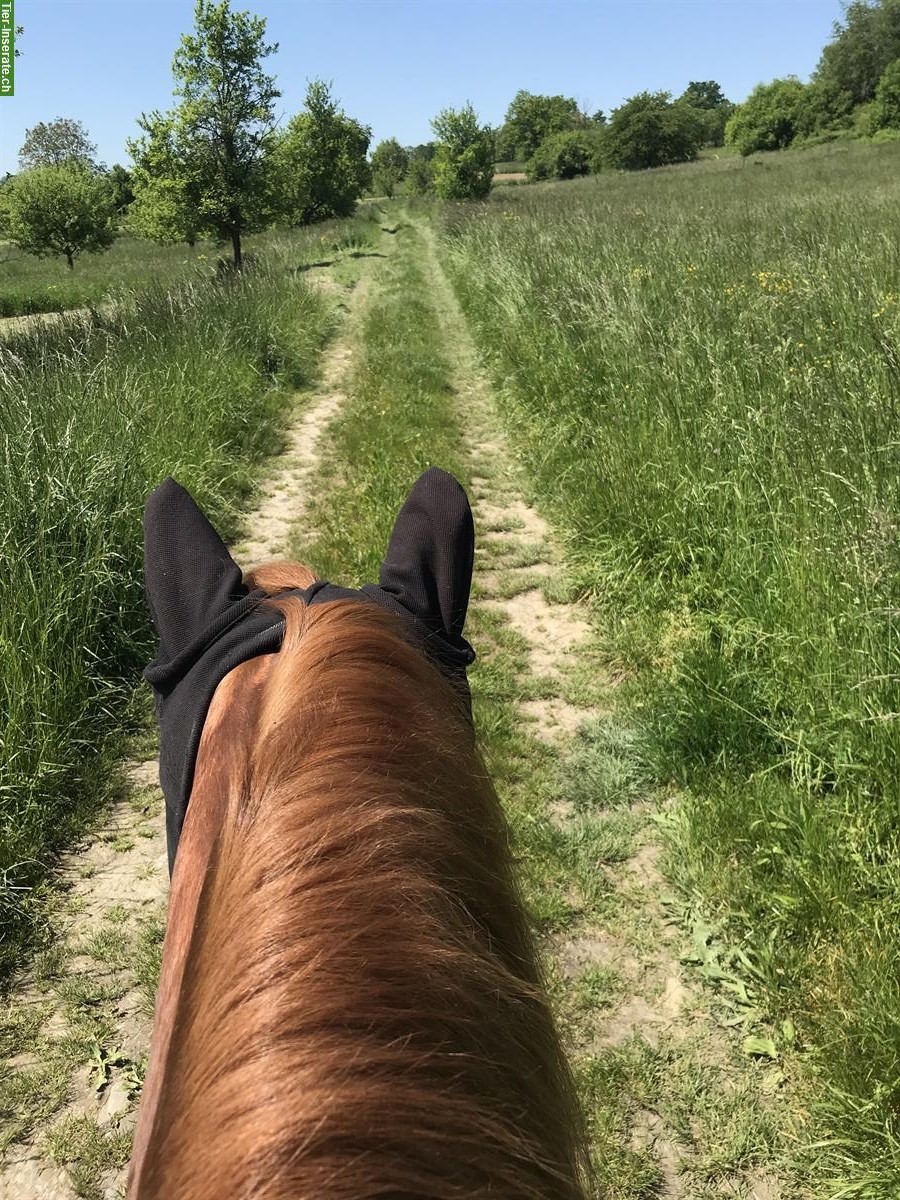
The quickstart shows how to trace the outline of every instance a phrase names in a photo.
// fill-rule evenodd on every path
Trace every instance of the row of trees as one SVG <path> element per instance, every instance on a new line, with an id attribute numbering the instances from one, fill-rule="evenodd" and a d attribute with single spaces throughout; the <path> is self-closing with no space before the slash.
<path id="1" fill-rule="evenodd" d="M 140 135 L 128 143 L 134 169 L 98 164 L 94 145 L 78 122 L 62 119 L 29 129 L 20 154 L 20 172 L 0 185 L 0 227 L 7 238 L 31 253 L 63 255 L 71 268 L 78 253 L 109 247 L 124 216 L 133 231 L 161 242 L 188 241 L 207 235 L 231 245 L 236 267 L 241 267 L 243 235 L 277 223 L 293 225 L 350 214 L 367 187 L 391 197 L 402 182 L 407 193 L 434 193 L 445 199 L 485 198 L 491 187 L 494 161 L 513 158 L 525 161 L 530 179 L 569 178 L 606 169 L 641 169 L 692 160 L 701 147 L 732 143 L 741 153 L 782 148 L 797 140 L 859 135 L 900 136 L 900 0 L 850 0 L 809 84 L 790 77 L 758 86 L 742 106 L 729 103 L 716 81 L 694 81 L 675 99 L 667 92 L 641 92 L 610 112 L 583 113 L 573 98 L 517 92 L 498 130 L 481 125 L 472 105 L 443 111 L 433 121 L 434 141 L 404 148 L 394 138 L 381 142 L 368 160 L 371 129 L 345 114 L 324 81 L 309 84 L 304 110 L 279 129 L 274 112 L 279 92 L 263 65 L 278 47 L 265 41 L 265 20 L 247 12 L 232 12 L 229 0 L 196 0 L 194 32 L 183 37 L 173 62 L 175 107 L 139 118 Z"/>
<path id="2" fill-rule="evenodd" d="M 530 179 L 570 178 L 607 168 L 630 169 L 663 165 L 693 159 L 701 147 L 722 145 L 726 124 L 734 108 L 715 81 L 695 81 L 675 100 L 666 92 L 642 92 L 613 111 L 608 120 L 603 112 L 586 115 L 573 98 L 519 91 L 509 106 L 503 125 L 497 131 L 481 125 L 470 104 L 458 112 L 448 109 L 432 123 L 437 141 L 404 149 L 394 138 L 378 144 L 372 155 L 372 186 L 375 193 L 392 196 L 403 181 L 408 194 L 434 193 L 445 198 L 480 198 L 489 192 L 493 162 L 513 160 L 524 163 Z"/>
<path id="3" fill-rule="evenodd" d="M 247 12 L 232 12 L 229 0 L 196 0 L 194 32 L 183 37 L 173 62 L 176 105 L 168 112 L 155 111 L 138 119 L 141 134 L 127 145 L 135 164 L 130 172 L 117 164 L 110 171 L 96 161 L 96 149 L 79 123 L 64 118 L 29 129 L 20 153 L 19 172 L 0 185 L 0 227 L 7 238 L 30 253 L 64 256 L 71 268 L 77 254 L 108 248 L 123 216 L 132 232 L 162 242 L 193 241 L 207 235 L 231 245 L 236 268 L 242 265 L 242 237 L 276 223 L 295 224 L 349 215 L 371 179 L 367 155 L 371 129 L 343 113 L 326 82 L 314 81 L 309 85 L 304 110 L 278 129 L 274 104 L 280 94 L 263 63 L 278 47 L 265 41 L 265 20 Z"/>
<path id="4" fill-rule="evenodd" d="M 812 142 L 847 137 L 872 137 L 878 140 L 900 137 L 900 0 L 853 0 L 845 6 L 843 20 L 835 23 L 832 40 L 824 49 L 819 63 L 808 84 L 792 76 L 759 85 L 731 118 L 726 128 L 726 139 L 745 155 L 761 150 L 782 149 L 798 141 Z"/>

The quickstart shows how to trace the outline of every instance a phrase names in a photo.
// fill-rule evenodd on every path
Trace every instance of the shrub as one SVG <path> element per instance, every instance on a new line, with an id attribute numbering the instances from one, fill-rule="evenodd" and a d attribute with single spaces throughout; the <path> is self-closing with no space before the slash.
<path id="1" fill-rule="evenodd" d="M 442 199 L 485 199 L 490 192 L 493 173 L 493 134 L 489 127 L 479 125 L 477 115 L 470 103 L 460 110 L 445 109 L 431 122 L 439 145 L 434 160 L 434 189 Z"/>
<path id="2" fill-rule="evenodd" d="M 527 173 L 531 180 L 568 179 L 599 171 L 601 146 L 599 136 L 588 131 L 574 130 L 568 132 L 553 134 L 542 143 L 527 164 Z"/>
<path id="3" fill-rule="evenodd" d="M 782 149 L 790 145 L 799 131 L 806 90 L 805 86 L 796 78 L 789 77 L 757 86 L 748 98 L 733 114 L 726 127 L 726 142 L 736 147 L 743 157 L 755 152 Z"/>
<path id="4" fill-rule="evenodd" d="M 631 98 L 613 112 L 604 132 L 603 155 L 609 166 L 625 169 L 638 169 L 662 166 L 694 159 L 704 140 L 705 128 L 697 110 L 684 102 L 671 103 L 670 94 L 665 92 L 643 92 Z"/>

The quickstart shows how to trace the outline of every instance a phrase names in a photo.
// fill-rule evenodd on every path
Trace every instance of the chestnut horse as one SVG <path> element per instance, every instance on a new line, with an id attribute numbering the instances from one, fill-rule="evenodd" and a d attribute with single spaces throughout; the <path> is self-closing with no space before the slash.
<path id="1" fill-rule="evenodd" d="M 445 472 L 430 471 L 418 481 L 397 522 L 379 584 L 355 592 L 322 584 L 301 564 L 273 564 L 244 577 L 190 496 L 170 480 L 148 502 L 146 566 L 149 601 L 161 639 L 161 657 L 150 669 L 162 731 L 161 764 L 174 869 L 150 1060 L 138 1117 L 128 1194 L 131 1200 L 476 1200 L 584 1200 L 588 1172 L 579 1106 L 546 998 L 529 923 L 516 887 L 505 819 L 473 739 L 464 666 L 474 656 L 461 635 L 471 576 L 471 516 L 461 487 Z"/>

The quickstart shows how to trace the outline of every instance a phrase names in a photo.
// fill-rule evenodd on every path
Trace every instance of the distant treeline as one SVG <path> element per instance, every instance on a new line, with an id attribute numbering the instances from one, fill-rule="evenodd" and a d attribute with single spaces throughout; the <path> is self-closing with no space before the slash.
<path id="1" fill-rule="evenodd" d="M 574 98 L 518 91 L 507 111 L 503 125 L 489 133 L 495 162 L 518 164 L 533 179 L 564 179 L 608 169 L 640 169 L 693 160 L 702 148 L 732 146 L 742 154 L 847 138 L 870 138 L 877 141 L 900 138 L 900 0 L 854 0 L 846 6 L 808 84 L 793 76 L 759 84 L 743 104 L 732 104 L 716 81 L 692 81 L 677 99 L 667 92 L 641 91 L 610 112 L 584 113 Z M 373 187 L 390 195 L 404 178 L 409 191 L 420 192 L 431 189 L 430 166 L 437 145 L 433 143 L 403 149 L 391 140 L 375 147 L 373 169 L 384 160 L 385 170 L 374 170 Z"/>
<path id="2" fill-rule="evenodd" d="M 231 9 L 229 0 L 196 0 L 194 32 L 183 37 L 172 64 L 176 105 L 169 112 L 144 114 L 138 119 L 140 135 L 127 143 L 133 167 L 98 165 L 95 147 L 79 123 L 62 117 L 30 128 L 20 152 L 19 172 L 0 183 L 0 234 L 19 248 L 38 256 L 63 256 L 72 268 L 78 254 L 106 250 L 119 228 L 164 243 L 211 237 L 231 247 L 236 268 L 242 264 L 242 236 L 275 225 L 299 225 L 351 214 L 361 195 L 427 194 L 453 200 L 485 198 L 491 188 L 497 162 L 516 162 L 531 180 L 566 179 L 610 169 L 632 170 L 692 161 L 704 147 L 732 146 L 742 154 L 842 138 L 900 139 L 900 0 L 851 0 L 808 84 L 790 76 L 757 86 L 742 105 L 731 103 L 715 80 L 691 81 L 677 99 L 665 91 L 641 91 L 610 112 L 585 113 L 572 97 L 517 92 L 498 130 L 482 124 L 471 104 L 443 111 L 431 121 L 435 140 L 408 148 L 389 138 L 370 151 L 371 127 L 345 114 L 325 82 L 310 82 L 304 109 L 280 127 L 274 108 L 280 92 L 262 64 L 278 47 L 265 41 L 265 19 Z"/>

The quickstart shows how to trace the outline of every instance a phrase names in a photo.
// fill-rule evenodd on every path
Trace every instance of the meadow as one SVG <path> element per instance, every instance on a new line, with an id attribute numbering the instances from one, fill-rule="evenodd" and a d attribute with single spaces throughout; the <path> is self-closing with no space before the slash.
<path id="1" fill-rule="evenodd" d="M 781 1049 L 799 1050 L 818 1086 L 809 1165 L 826 1195 L 883 1198 L 900 1190 L 900 982 L 900 841 L 898 835 L 900 632 L 900 239 L 900 150 L 887 146 L 830 148 L 502 191 L 483 206 L 449 206 L 439 215 L 444 259 L 500 396 L 505 424 L 539 503 L 565 534 L 570 568 L 603 624 L 609 653 L 623 671 L 646 755 L 659 781 L 679 790 L 666 822 L 671 876 L 728 928 L 740 950 L 741 971 L 761 1012 L 785 1024 Z"/>
<path id="2" fill-rule="evenodd" d="M 41 885 L 53 857 L 120 787 L 122 736 L 139 724 L 145 698 L 132 700 L 133 687 L 152 647 L 141 578 L 141 511 L 146 494 L 170 472 L 189 486 L 230 535 L 238 528 L 239 510 L 254 488 L 254 465 L 277 448 L 293 389 L 311 378 L 332 317 L 327 304 L 299 269 L 364 237 L 366 222 L 351 226 L 265 239 L 256 268 L 239 279 L 216 280 L 212 272 L 168 286 L 151 279 L 113 304 L 8 335 L 0 343 L 0 426 L 4 479 L 0 502 L 0 710 L 4 715 L 0 768 L 3 787 L 0 829 L 0 969 L 17 963 L 22 938 L 41 913 Z"/>
<path id="3" fill-rule="evenodd" d="M 98 303 L 120 290 L 145 287 L 149 282 L 171 287 L 183 278 L 204 279 L 221 254 L 211 242 L 200 241 L 193 248 L 184 245 L 162 246 L 136 238 L 121 235 L 107 253 L 79 256 L 73 269 L 69 270 L 62 257 L 37 258 L 8 243 L 0 243 L 0 274 L 3 282 L 0 291 L 0 318 L 47 312 L 57 312 Z"/>

